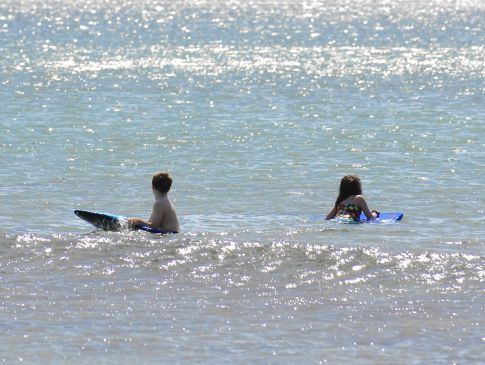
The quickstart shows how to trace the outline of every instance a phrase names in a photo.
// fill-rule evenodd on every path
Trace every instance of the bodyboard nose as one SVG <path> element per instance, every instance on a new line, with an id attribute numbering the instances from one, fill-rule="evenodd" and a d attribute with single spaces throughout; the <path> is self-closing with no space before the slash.
<path id="1" fill-rule="evenodd" d="M 92 212 L 81 210 L 74 210 L 74 212 L 78 217 L 95 226 L 101 229 L 109 231 L 118 231 L 123 229 L 122 218 L 124 217 L 107 213 Z"/>

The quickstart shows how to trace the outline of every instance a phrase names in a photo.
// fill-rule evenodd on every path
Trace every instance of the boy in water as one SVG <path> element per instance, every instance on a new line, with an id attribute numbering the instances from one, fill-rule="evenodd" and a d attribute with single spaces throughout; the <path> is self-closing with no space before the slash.
<path id="1" fill-rule="evenodd" d="M 138 218 L 129 218 L 129 226 L 134 227 L 141 225 L 145 225 L 158 230 L 166 231 L 172 233 L 178 233 L 180 229 L 175 209 L 167 195 L 172 185 L 172 177 L 166 172 L 158 172 L 153 175 L 152 182 L 152 190 L 155 196 L 155 202 L 153 206 L 152 213 L 148 221 Z"/>

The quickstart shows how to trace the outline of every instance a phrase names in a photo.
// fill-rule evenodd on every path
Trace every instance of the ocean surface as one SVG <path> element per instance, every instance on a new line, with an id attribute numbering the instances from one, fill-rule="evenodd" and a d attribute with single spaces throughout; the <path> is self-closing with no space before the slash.
<path id="1" fill-rule="evenodd" d="M 484 364 L 485 352 L 485 3 L 481 0 L 336 0 L 332 1 L 246 0 L 166 1 L 144 0 L 1 0 L 0 13 L 0 363 L 75 364 Z M 170 171 L 174 181 L 170 196 L 178 212 L 182 233 L 162 237 L 143 232 L 101 232 L 73 215 L 74 208 L 148 218 L 152 206 L 151 177 L 155 171 Z M 322 220 L 336 199 L 339 181 L 345 174 L 358 174 L 371 209 L 406 214 L 401 223 L 382 225 L 346 225 Z"/>

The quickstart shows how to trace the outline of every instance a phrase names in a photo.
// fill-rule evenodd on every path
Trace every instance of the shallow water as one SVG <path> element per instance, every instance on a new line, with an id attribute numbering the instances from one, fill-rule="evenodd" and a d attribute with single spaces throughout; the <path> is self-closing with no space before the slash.
<path id="1" fill-rule="evenodd" d="M 287 1 L 192 2 L 138 1 L 6 1 L 0 3 L 0 269 L 1 315 L 0 357 L 4 362 L 55 363 L 133 363 L 251 363 L 474 364 L 483 361 L 485 195 L 483 191 L 485 131 L 484 75 L 485 8 L 481 1 L 347 1 L 294 3 Z M 171 195 L 179 215 L 183 233 L 164 237 L 132 232 L 113 233 L 96 231 L 73 214 L 74 208 L 148 217 L 152 200 L 150 178 L 156 170 L 169 170 L 175 179 Z M 403 222 L 389 225 L 346 225 L 322 221 L 335 199 L 340 177 L 351 172 L 359 175 L 371 209 L 405 212 Z"/>

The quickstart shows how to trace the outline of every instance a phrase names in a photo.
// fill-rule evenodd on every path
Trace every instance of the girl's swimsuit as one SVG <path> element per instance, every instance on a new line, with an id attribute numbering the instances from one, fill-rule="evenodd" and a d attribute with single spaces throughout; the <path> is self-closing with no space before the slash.
<path id="1" fill-rule="evenodd" d="M 351 202 L 345 202 L 340 204 L 339 205 L 337 211 L 336 218 L 341 219 L 351 220 L 358 223 L 362 210 L 359 206 Z"/>

